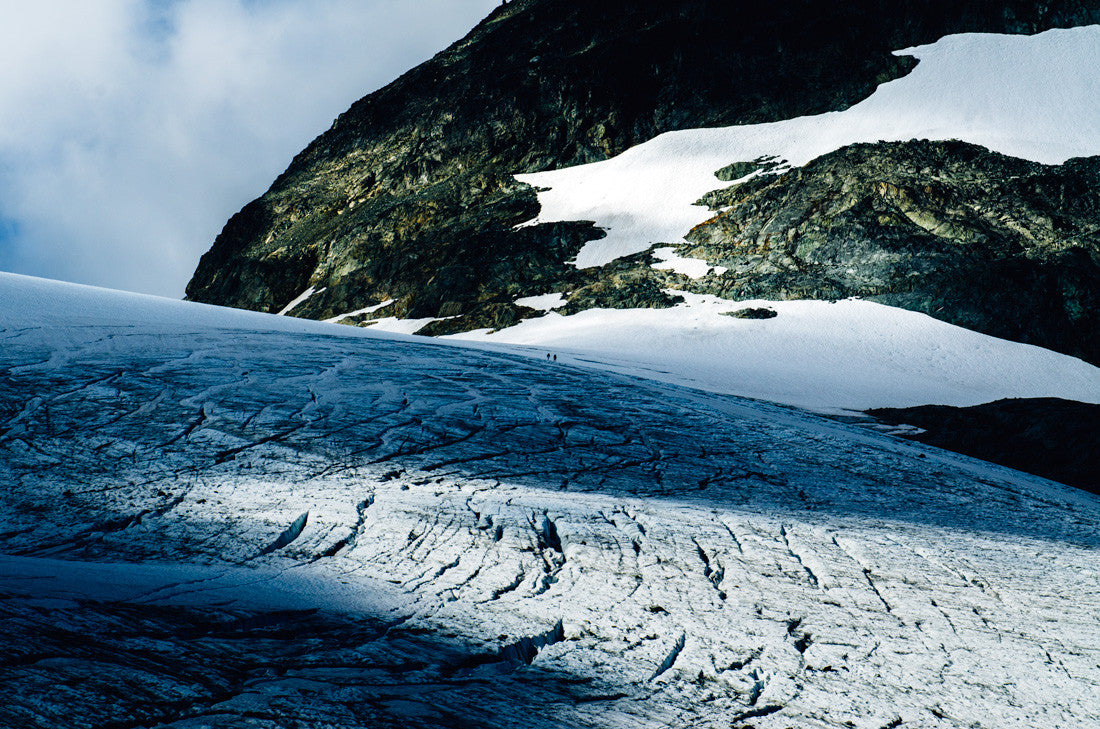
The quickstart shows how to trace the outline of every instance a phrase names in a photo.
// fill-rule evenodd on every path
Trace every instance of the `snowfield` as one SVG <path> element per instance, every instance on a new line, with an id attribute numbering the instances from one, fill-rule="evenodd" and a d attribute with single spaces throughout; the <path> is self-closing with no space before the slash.
<path id="1" fill-rule="evenodd" d="M 646 250 L 656 243 L 677 244 L 691 228 L 713 217 L 706 207 L 694 205 L 706 193 L 733 183 L 720 183 L 713 173 L 732 163 L 775 157 L 793 167 L 858 142 L 959 139 L 1008 155 L 1056 165 L 1070 158 L 1100 154 L 1100 27 L 1089 26 L 1024 36 L 973 33 L 948 36 L 932 44 L 898 51 L 899 55 L 915 56 L 920 62 L 910 74 L 880 86 L 869 98 L 843 111 L 764 124 L 669 132 L 603 162 L 515 177 L 539 189 L 540 214 L 531 224 L 590 219 L 608 232 L 606 238 L 586 243 L 575 262 L 579 268 L 591 267 Z"/>
<path id="2" fill-rule="evenodd" d="M 668 309 L 591 309 L 567 317 L 553 312 L 495 332 L 480 330 L 454 335 L 446 339 L 527 345 L 556 353 L 562 361 L 715 392 L 767 400 L 828 413 L 884 407 L 904 407 L 927 404 L 970 406 L 1007 398 L 1055 397 L 1093 403 L 1100 403 L 1100 368 L 1066 355 L 977 333 L 918 313 L 866 301 L 733 301 L 685 292 L 670 292 L 684 297 L 684 303 Z M 728 315 L 747 308 L 767 308 L 777 313 L 775 318 L 760 320 L 739 319 Z"/>
<path id="3" fill-rule="evenodd" d="M 554 312 L 493 333 L 482 330 L 436 339 L 408 336 L 433 319 L 381 319 L 368 328 L 359 328 L 47 281 L 0 272 L 0 325 L 15 330 L 29 326 L 53 328 L 54 358 L 65 357 L 67 332 L 77 325 L 135 327 L 172 336 L 191 327 L 214 327 L 476 347 L 523 357 L 545 358 L 547 352 L 557 353 L 561 362 L 723 394 L 759 399 L 829 413 L 930 404 L 968 406 L 1006 398 L 1053 397 L 1100 404 L 1100 368 L 1066 355 L 977 333 L 913 312 L 864 301 L 732 301 L 680 292 L 686 302 L 671 309 L 591 310 L 567 317 Z M 750 307 L 770 307 L 780 315 L 764 321 L 740 320 L 726 314 Z M 525 305 L 550 308 L 564 303 L 557 294 L 526 298 Z"/>
<path id="4" fill-rule="evenodd" d="M 776 405 L 591 368 L 480 346 L 457 345 L 0 275 L 0 599 L 5 639 L 1 726 L 598 727 L 1080 727 L 1100 725 L 1100 498 L 1034 477 Z M 776 303 L 779 318 L 736 326 L 800 321 Z"/>

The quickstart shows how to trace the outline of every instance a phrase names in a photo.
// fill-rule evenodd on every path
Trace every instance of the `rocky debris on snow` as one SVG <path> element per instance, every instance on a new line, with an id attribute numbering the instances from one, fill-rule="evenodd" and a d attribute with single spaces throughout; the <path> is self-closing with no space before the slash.
<path id="1" fill-rule="evenodd" d="M 728 312 L 724 312 L 725 315 L 741 319 L 762 320 L 774 318 L 779 315 L 774 309 L 761 307 L 750 307 Z"/>

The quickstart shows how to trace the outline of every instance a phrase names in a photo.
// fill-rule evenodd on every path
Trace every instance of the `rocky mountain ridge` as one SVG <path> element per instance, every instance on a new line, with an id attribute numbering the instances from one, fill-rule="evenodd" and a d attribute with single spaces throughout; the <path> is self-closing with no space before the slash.
<path id="1" fill-rule="evenodd" d="M 777 298 L 869 295 L 993 334 L 1036 343 L 1097 361 L 1088 331 L 1095 330 L 1097 264 L 1091 165 L 1086 160 L 1055 171 L 1027 168 L 1042 190 L 1001 184 L 998 198 L 980 192 L 1020 165 L 954 146 L 850 151 L 791 176 L 762 177 L 724 193 L 745 199 L 690 235 L 699 256 L 731 273 L 697 282 L 651 268 L 648 254 L 581 271 L 569 264 L 583 244 L 603 234 L 587 221 L 516 227 L 538 215 L 536 193 L 511 175 L 604 159 L 666 130 L 775 120 L 847 107 L 911 68 L 913 61 L 890 51 L 960 31 L 1027 32 L 1100 21 L 1100 9 L 1092 3 L 860 3 L 852 6 L 806 1 L 781 13 L 699 1 L 636 7 L 609 1 L 580 5 L 552 0 L 517 0 L 499 8 L 466 38 L 382 90 L 358 102 L 296 159 L 266 194 L 233 217 L 201 263 L 188 289 L 189 299 L 277 313 L 311 286 L 316 293 L 289 312 L 296 317 L 330 318 L 391 302 L 346 324 L 384 316 L 433 319 L 421 332 L 432 334 L 508 325 L 539 312 L 515 305 L 515 298 L 551 291 L 570 291 L 566 312 L 592 307 L 668 306 L 667 287 Z M 779 199 L 794 190 L 808 201 L 818 193 L 853 204 L 797 213 Z M 802 238 L 792 257 L 743 245 L 759 232 L 764 242 L 792 235 Z M 937 169 L 937 192 L 912 195 L 926 156 Z M 886 185 L 851 199 L 845 180 Z M 781 232 L 762 212 L 799 219 Z M 1036 293 L 1013 301 L 1012 288 Z M 740 199 L 711 199 L 723 209 Z M 974 288 L 991 290 L 974 302 Z M 876 242 L 885 233 L 890 253 Z"/>

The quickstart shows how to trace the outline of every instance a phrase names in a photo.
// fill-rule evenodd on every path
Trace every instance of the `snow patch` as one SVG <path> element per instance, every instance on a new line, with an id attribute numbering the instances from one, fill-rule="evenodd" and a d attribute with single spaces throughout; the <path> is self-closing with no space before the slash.
<path id="1" fill-rule="evenodd" d="M 309 288 L 289 303 L 281 310 L 276 314 L 280 316 L 284 316 L 315 294 L 320 293 L 326 290 L 325 286 L 317 291 L 312 285 Z"/>
<path id="2" fill-rule="evenodd" d="M 388 317 L 369 322 L 371 329 L 375 331 L 397 334 L 411 335 L 430 323 L 440 321 L 457 318 L 452 316 L 450 317 L 431 317 L 412 319 L 401 319 L 394 317 Z"/>
<path id="3" fill-rule="evenodd" d="M 574 263 L 579 268 L 600 266 L 621 257 L 641 252 L 656 243 L 680 241 L 691 228 L 712 217 L 711 211 L 694 204 L 706 193 L 724 186 L 713 174 L 730 163 L 774 156 L 799 167 L 825 154 L 858 142 L 961 139 L 1009 155 L 1055 165 L 1075 156 L 1100 155 L 1100 25 L 1026 35 L 962 34 L 945 37 L 933 44 L 897 51 L 921 60 L 909 75 L 880 86 L 869 98 L 846 110 L 773 123 L 669 132 L 607 161 L 558 170 L 516 175 L 516 179 L 537 188 L 541 210 L 537 222 L 588 220 L 607 230 L 606 238 L 586 243 Z"/>
<path id="4" fill-rule="evenodd" d="M 371 314 L 395 303 L 395 299 L 388 299 L 378 304 L 343 314 L 324 320 L 327 323 L 338 323 L 344 319 L 367 314 Z"/>
<path id="5" fill-rule="evenodd" d="M 536 216 L 528 220 L 513 226 L 512 230 L 519 230 L 524 228 L 536 226 L 540 224 L 540 220 L 538 216 Z"/>
<path id="6" fill-rule="evenodd" d="M 532 356 L 541 356 L 550 348 L 564 361 L 711 391 L 750 397 L 828 412 L 933 404 L 970 406 L 1005 398 L 1057 397 L 1100 404 L 1100 369 L 1073 357 L 981 334 L 914 312 L 857 299 L 841 301 L 731 301 L 712 296 L 670 291 L 685 298 L 685 303 L 669 309 L 591 309 L 567 317 L 553 312 L 492 333 L 482 330 L 453 335 L 454 339 L 533 346 Z M 768 307 L 779 315 L 766 320 L 740 319 L 724 315 L 748 307 Z"/>
<path id="7" fill-rule="evenodd" d="M 565 305 L 567 301 L 563 293 L 559 292 L 521 298 L 515 300 L 515 304 L 542 311 L 550 311 Z"/>
<path id="8" fill-rule="evenodd" d="M 712 266 L 703 259 L 688 258 L 679 256 L 674 247 L 664 247 L 653 250 L 653 254 L 662 260 L 651 267 L 660 270 L 669 270 L 696 279 L 702 278 L 713 271 L 716 275 L 721 275 L 728 271 L 728 268 L 720 266 Z"/>

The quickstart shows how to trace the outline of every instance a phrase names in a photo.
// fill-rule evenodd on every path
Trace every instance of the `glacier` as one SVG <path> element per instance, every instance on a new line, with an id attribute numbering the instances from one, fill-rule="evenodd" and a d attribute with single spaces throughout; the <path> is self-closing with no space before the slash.
<path id="1" fill-rule="evenodd" d="M 0 678 L 7 689 L 0 725 L 118 727 L 540 727 L 972 727 L 1100 725 L 1100 496 L 781 405 L 523 353 L 519 348 L 437 341 L 0 275 L 0 600 L 6 640 Z"/>

